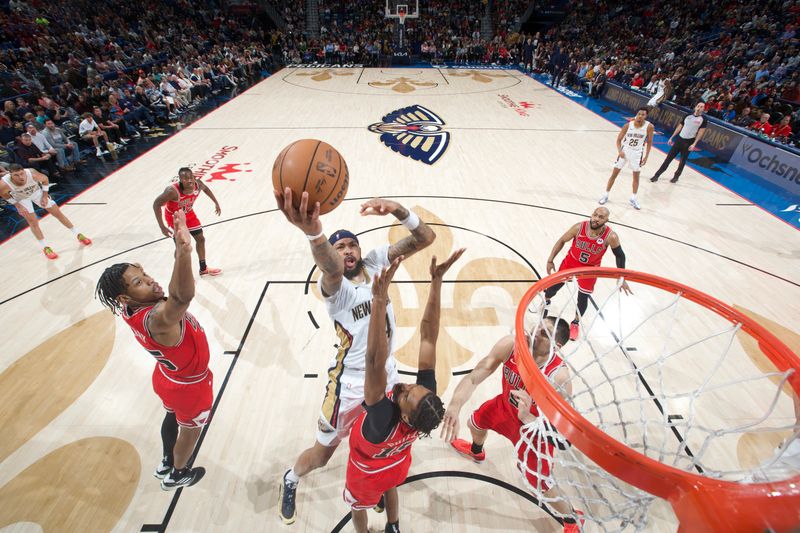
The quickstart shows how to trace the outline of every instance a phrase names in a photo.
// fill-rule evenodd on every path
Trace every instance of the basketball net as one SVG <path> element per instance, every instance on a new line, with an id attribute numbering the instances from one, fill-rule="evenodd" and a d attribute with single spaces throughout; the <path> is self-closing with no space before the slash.
<path id="1" fill-rule="evenodd" d="M 583 519 L 604 531 L 674 531 L 677 521 L 681 531 L 788 531 L 800 522 L 800 428 L 794 410 L 792 392 L 800 391 L 800 360 L 785 345 L 748 316 L 701 292 L 656 276 L 609 268 L 585 268 L 557 273 L 536 283 L 523 298 L 517 312 L 515 349 L 525 384 L 541 415 L 522 427 L 517 449 L 518 465 L 529 491 L 556 516 Z M 545 321 L 545 288 L 567 282 L 553 298 L 546 315 L 570 321 L 575 317 L 576 278 L 600 277 L 577 340 L 565 344 L 559 352 L 569 372 L 569 381 L 556 390 L 532 360 L 530 340 Z M 626 279 L 634 294 L 628 297 L 619 290 Z"/>
<path id="2" fill-rule="evenodd" d="M 404 26 L 407 14 L 406 10 L 402 9 L 398 9 L 398 14 L 399 22 L 401 26 Z"/>

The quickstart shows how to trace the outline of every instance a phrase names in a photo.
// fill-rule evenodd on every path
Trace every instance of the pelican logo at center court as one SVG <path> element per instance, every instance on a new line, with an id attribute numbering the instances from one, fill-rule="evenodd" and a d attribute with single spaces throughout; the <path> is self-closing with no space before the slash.
<path id="1" fill-rule="evenodd" d="M 433 164 L 443 156 L 450 142 L 450 133 L 444 130 L 445 122 L 437 115 L 425 107 L 418 105 L 413 105 L 393 111 L 383 117 L 382 122 L 370 125 L 369 130 L 380 135 L 380 140 L 384 145 L 403 156 L 429 165 Z"/>

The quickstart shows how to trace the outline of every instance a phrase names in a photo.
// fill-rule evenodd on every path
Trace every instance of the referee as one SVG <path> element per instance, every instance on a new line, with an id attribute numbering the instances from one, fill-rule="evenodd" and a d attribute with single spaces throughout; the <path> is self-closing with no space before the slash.
<path id="1" fill-rule="evenodd" d="M 650 181 L 657 182 L 660 176 L 680 152 L 680 161 L 676 172 L 670 182 L 676 183 L 686 163 L 690 151 L 697 151 L 696 146 L 702 138 L 707 128 L 707 120 L 703 113 L 705 105 L 702 101 L 695 105 L 693 114 L 686 116 L 683 122 L 678 124 L 668 143 L 671 147 L 664 161 Z M 673 143 L 673 139 L 677 136 L 677 140 Z"/>

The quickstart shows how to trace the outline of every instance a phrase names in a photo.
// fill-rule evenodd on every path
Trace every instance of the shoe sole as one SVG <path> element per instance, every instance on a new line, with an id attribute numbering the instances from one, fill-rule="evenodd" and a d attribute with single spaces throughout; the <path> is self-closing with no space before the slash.
<path id="1" fill-rule="evenodd" d="M 296 519 L 296 513 L 288 518 L 283 515 L 281 511 L 279 511 L 279 515 L 282 521 L 286 525 L 290 525 L 294 523 Z M 279 494 L 278 503 L 280 507 L 283 498 L 284 490 L 284 484 L 282 481 L 279 486 Z"/>
<path id="2" fill-rule="evenodd" d="M 163 480 L 169 474 L 169 470 L 166 471 L 162 473 L 157 469 L 152 473 L 154 477 L 160 480 Z"/>

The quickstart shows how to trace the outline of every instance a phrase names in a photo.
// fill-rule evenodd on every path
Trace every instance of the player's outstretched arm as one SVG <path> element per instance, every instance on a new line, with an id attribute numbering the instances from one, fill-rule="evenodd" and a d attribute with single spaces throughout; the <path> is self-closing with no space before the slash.
<path id="1" fill-rule="evenodd" d="M 388 257 L 390 261 L 399 256 L 407 258 L 428 246 L 434 241 L 436 236 L 432 229 L 426 224 L 414 213 L 395 201 L 379 198 L 374 198 L 361 205 L 361 215 L 378 215 L 382 216 L 390 213 L 394 216 L 410 231 L 411 235 L 390 246 L 388 252 Z"/>
<path id="2" fill-rule="evenodd" d="M 195 294 L 195 282 L 192 270 L 191 257 L 192 246 L 190 233 L 186 225 L 185 213 L 179 209 L 174 215 L 175 249 L 175 261 L 172 275 L 168 289 L 168 297 L 166 301 L 156 306 L 150 314 L 148 326 L 157 342 L 161 342 L 160 337 L 164 335 L 171 336 L 183 318 Z"/>
<path id="3" fill-rule="evenodd" d="M 559 239 L 554 245 L 548 258 L 546 266 L 548 275 L 553 273 L 556 271 L 554 263 L 556 257 L 566 243 L 574 239 L 580 230 L 580 223 L 576 223 L 566 232 Z"/>
<path id="4" fill-rule="evenodd" d="M 507 360 L 512 353 L 515 339 L 513 335 L 507 335 L 499 340 L 490 351 L 488 355 L 481 359 L 472 371 L 460 381 L 454 392 L 453 397 L 446 411 L 443 421 L 441 435 L 445 441 L 450 442 L 458 436 L 460 411 L 465 403 L 469 400 L 479 384 L 495 372 L 497 368 Z"/>
<path id="5" fill-rule="evenodd" d="M 168 237 L 172 237 L 172 232 L 164 223 L 162 211 L 163 206 L 170 200 L 175 201 L 179 200 L 179 196 L 174 187 L 169 186 L 153 201 L 153 210 L 158 224 L 161 231 L 164 236 Z"/>
<path id="6" fill-rule="evenodd" d="M 430 267 L 431 281 L 427 303 L 420 326 L 421 334 L 421 339 L 418 360 L 418 370 L 435 369 L 436 363 L 436 345 L 439 331 L 440 319 L 440 302 L 441 288 L 443 277 L 455 261 L 459 259 L 466 249 L 461 247 L 453 253 L 443 264 L 437 264 L 435 255 L 432 258 Z"/>
<path id="7" fill-rule="evenodd" d="M 366 363 L 364 392 L 365 404 L 374 406 L 384 398 L 387 380 L 385 365 L 389 354 L 388 338 L 386 328 L 386 318 L 388 302 L 388 289 L 392 279 L 403 258 L 399 257 L 394 260 L 389 267 L 385 267 L 380 274 L 375 274 L 372 287 L 372 305 L 368 330 L 368 337 L 365 358 Z"/>
<path id="8" fill-rule="evenodd" d="M 221 213 L 221 208 L 217 199 L 214 194 L 211 190 L 206 184 L 201 181 L 197 180 L 196 182 L 201 191 L 205 193 L 213 202 L 215 206 L 215 213 L 218 217 Z"/>
<path id="9" fill-rule="evenodd" d="M 292 202 L 292 190 L 287 187 L 283 192 L 273 191 L 278 207 L 289 222 L 299 228 L 309 240 L 315 263 L 322 273 L 321 281 L 323 293 L 327 296 L 331 296 L 339 290 L 344 274 L 344 263 L 342 258 L 334 249 L 325 237 L 320 219 L 320 205 L 317 201 L 310 212 L 308 204 L 309 198 L 307 191 L 302 193 L 299 208 L 295 208 Z"/>
<path id="10" fill-rule="evenodd" d="M 608 239 L 608 243 L 615 257 L 616 268 L 624 269 L 626 266 L 626 257 L 621 245 L 620 240 L 616 232 L 612 231 L 609 235 Z M 633 294 L 632 291 L 626 281 L 623 281 L 620 290 L 629 295 Z"/>

